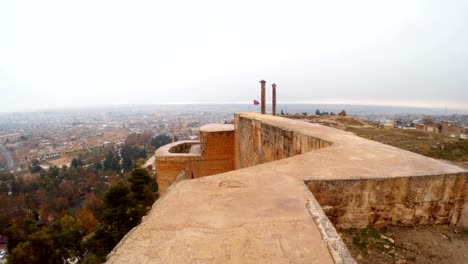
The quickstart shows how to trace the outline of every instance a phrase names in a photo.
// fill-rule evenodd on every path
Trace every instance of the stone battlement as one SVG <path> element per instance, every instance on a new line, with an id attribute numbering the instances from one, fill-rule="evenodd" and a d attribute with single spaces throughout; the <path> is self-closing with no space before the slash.
<path id="1" fill-rule="evenodd" d="M 179 141 L 164 146 L 158 149 L 155 154 L 155 166 L 158 173 L 157 178 L 159 189 L 161 195 L 165 193 L 172 183 L 185 179 L 193 179 L 229 171 L 234 169 L 234 126 L 227 124 L 211 124 L 200 127 L 200 141 L 190 140 Z"/>
<path id="2" fill-rule="evenodd" d="M 355 263 L 335 229 L 334 225 L 339 228 L 396 225 L 443 224 L 468 224 L 467 214 L 468 171 L 459 167 L 390 146 L 358 137 L 351 133 L 301 121 L 252 113 L 235 114 L 232 150 L 233 170 L 207 177 L 198 176 L 191 180 L 175 181 L 182 172 L 194 167 L 187 162 L 173 171 L 179 170 L 166 194 L 155 203 L 143 222 L 126 235 L 109 256 L 108 263 L 328 263 Z M 201 156 L 215 158 L 215 151 L 210 152 L 210 146 L 223 147 L 227 141 L 205 139 L 201 136 L 199 154 L 169 153 L 166 146 L 156 152 L 156 164 L 158 171 L 158 184 L 165 169 L 164 162 L 179 155 L 195 160 L 196 168 L 202 168 Z M 217 163 L 213 160 L 205 169 Z M 224 156 L 229 157 L 227 148 Z M 165 184 L 171 184 L 169 179 Z"/>

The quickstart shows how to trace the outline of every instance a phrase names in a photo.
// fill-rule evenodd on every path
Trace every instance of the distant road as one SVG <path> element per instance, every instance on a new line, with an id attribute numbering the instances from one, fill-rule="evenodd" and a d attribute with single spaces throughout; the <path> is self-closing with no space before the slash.
<path id="1" fill-rule="evenodd" d="M 6 169 L 10 170 L 14 170 L 14 162 L 9 152 L 5 147 L 4 145 L 0 144 L 0 152 L 5 158 L 7 162 L 7 166 Z"/>

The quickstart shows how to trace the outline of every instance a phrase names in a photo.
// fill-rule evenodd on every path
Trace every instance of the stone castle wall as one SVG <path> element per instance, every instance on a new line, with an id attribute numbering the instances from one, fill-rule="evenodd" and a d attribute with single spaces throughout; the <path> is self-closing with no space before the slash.
<path id="1" fill-rule="evenodd" d="M 315 138 L 287 128 L 263 123 L 259 120 L 248 118 L 236 113 L 235 118 L 235 145 L 236 169 L 248 167 L 257 165 L 294 156 L 300 154 L 319 149 L 331 145 L 331 143 L 321 139 Z"/>
<path id="2" fill-rule="evenodd" d="M 234 170 L 234 130 L 223 130 L 217 131 L 212 129 L 205 131 L 201 128 L 200 133 L 200 142 L 194 141 L 183 141 L 177 142 L 164 146 L 157 150 L 156 154 L 155 165 L 157 173 L 157 180 L 160 194 L 164 194 L 171 185 L 178 180 L 185 179 L 193 179 L 212 175 Z M 191 146 L 200 144 L 200 152 L 196 153 L 180 153 L 181 151 L 188 152 Z"/>
<path id="3" fill-rule="evenodd" d="M 426 224 L 454 224 L 467 222 L 466 216 L 463 212 L 468 194 L 468 176 L 464 174 L 404 177 L 395 178 L 347 180 L 328 180 L 306 181 L 308 187 L 334 225 L 339 228 L 363 228 L 369 226 L 381 227 L 388 225 L 397 225 L 410 226 Z M 286 127 L 277 126 L 263 123 L 259 120 L 249 118 L 239 115 L 235 115 L 235 125 L 236 169 L 253 166 L 285 158 L 330 146 L 330 142 L 306 135 L 297 130 L 291 130 Z"/>
<path id="4" fill-rule="evenodd" d="M 199 177 L 212 175 L 230 171 L 235 169 L 234 158 L 234 131 L 226 131 L 212 132 L 200 131 L 200 138 L 202 161 L 199 165 Z"/>
<path id="5" fill-rule="evenodd" d="M 410 226 L 426 224 L 447 224 L 468 223 L 467 214 L 468 178 L 467 174 L 447 174 L 440 175 L 387 178 L 323 180 L 306 180 L 306 184 L 334 225 L 339 228 L 363 228 L 369 226 L 379 227 L 387 225 L 397 225 Z M 290 157 L 330 146 L 330 142 L 303 133 L 299 130 L 292 130 L 285 126 L 262 122 L 263 121 L 236 113 L 235 118 L 234 130 L 224 131 L 209 130 L 200 132 L 200 153 L 196 155 L 192 154 L 182 154 L 156 157 L 156 162 L 160 192 L 164 193 L 176 179 L 192 179 L 216 174 L 266 163 Z M 186 143 L 181 142 L 179 148 L 187 148 Z"/>
<path id="6" fill-rule="evenodd" d="M 338 228 L 349 228 L 382 227 L 387 225 L 410 226 L 432 224 L 455 224 L 466 221 L 462 217 L 466 217 L 463 213 L 463 208 L 468 206 L 466 200 L 468 189 L 468 174 L 453 174 L 449 175 L 422 176 L 359 180 L 306 181 L 306 184 L 317 200 L 332 223 Z"/>
<path id="7" fill-rule="evenodd" d="M 199 177 L 199 164 L 202 158 L 198 155 L 181 155 L 179 156 L 164 156 L 156 157 L 156 166 L 157 174 L 158 190 L 160 194 L 166 193 L 165 192 L 177 178 L 182 171 L 186 177 L 183 178 L 195 178 Z"/>
<path id="8" fill-rule="evenodd" d="M 446 223 L 468 225 L 467 182 L 468 170 L 460 167 L 359 137 L 351 133 L 301 121 L 254 113 L 235 114 L 235 129 L 218 125 L 202 128 L 200 142 L 194 141 L 190 149 L 182 141 L 164 146 L 156 151 L 156 163 L 158 180 L 162 194 L 171 186 L 167 194 L 158 199 L 142 223 L 127 234 L 109 255 L 108 263 L 187 263 L 203 260 L 219 263 L 258 262 L 271 263 L 287 262 L 302 263 L 355 263 L 331 221 L 339 228 L 394 225 L 442 224 Z M 221 168 L 228 169 L 234 163 L 238 170 L 172 184 L 183 179 L 201 177 L 203 164 L 210 164 L 203 157 L 220 158 L 220 163 L 232 164 Z M 234 157 L 230 160 L 228 143 L 233 138 Z M 233 137 L 220 134 L 211 140 L 210 135 L 231 130 Z M 217 166 L 212 164 L 203 169 L 204 173 Z M 175 152 L 170 153 L 169 148 L 181 144 Z M 203 132 L 212 133 L 204 137 Z"/>

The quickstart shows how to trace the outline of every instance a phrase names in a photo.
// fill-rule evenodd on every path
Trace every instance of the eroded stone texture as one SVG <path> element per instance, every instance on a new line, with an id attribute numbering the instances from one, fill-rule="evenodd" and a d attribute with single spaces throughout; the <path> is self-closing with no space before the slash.
<path id="1" fill-rule="evenodd" d="M 322 148 L 332 144 L 326 141 L 309 135 L 305 135 L 299 131 L 292 130 L 291 128 L 264 123 L 260 120 L 248 118 L 236 115 L 236 139 L 235 143 L 236 147 L 236 169 L 253 166 L 286 158 Z"/>
<path id="2" fill-rule="evenodd" d="M 221 173 L 233 170 L 235 169 L 234 152 L 234 125 L 225 125 L 215 124 L 213 125 L 205 125 L 200 128 L 200 137 L 202 161 L 200 164 L 200 176 L 207 176 Z"/>
<path id="3" fill-rule="evenodd" d="M 390 225 L 411 226 L 425 224 L 457 224 L 462 214 L 467 192 L 467 173 L 448 175 L 422 176 L 384 179 L 307 181 L 307 185 L 330 219 L 338 228 L 361 228 L 369 226 L 379 227 Z"/>

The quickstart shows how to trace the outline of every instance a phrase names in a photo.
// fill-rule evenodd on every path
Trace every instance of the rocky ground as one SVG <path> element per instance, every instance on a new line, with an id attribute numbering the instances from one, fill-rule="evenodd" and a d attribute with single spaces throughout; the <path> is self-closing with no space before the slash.
<path id="1" fill-rule="evenodd" d="M 452 226 L 441 226 L 434 225 L 430 226 L 419 226 L 410 228 L 400 227 L 390 227 L 382 229 L 344 230 L 340 233 L 345 243 L 358 263 L 370 264 L 393 263 L 397 264 L 408 263 L 425 263 L 458 264 L 468 263 L 468 228 Z"/>

